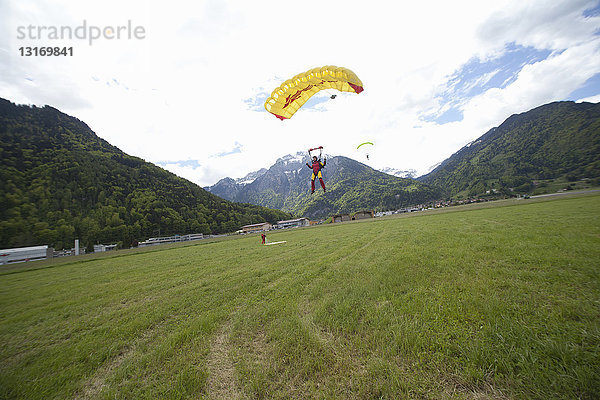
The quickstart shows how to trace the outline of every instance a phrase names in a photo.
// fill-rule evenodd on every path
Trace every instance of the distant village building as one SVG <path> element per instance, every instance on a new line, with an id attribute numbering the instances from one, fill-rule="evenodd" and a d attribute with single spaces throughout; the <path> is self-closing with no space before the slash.
<path id="1" fill-rule="evenodd" d="M 46 244 L 42 246 L 37 246 L 17 248 L 5 249 L 0 250 L 0 265 L 12 263 L 31 261 L 36 260 L 40 260 L 48 258 L 52 258 L 53 254 L 53 248 L 49 248 Z"/>
<path id="2" fill-rule="evenodd" d="M 106 245 L 100 244 L 98 244 L 93 246 L 94 250 L 94 253 L 109 251 L 116 249 L 117 245 L 117 244 Z"/>
<path id="3" fill-rule="evenodd" d="M 263 223 L 254 224 L 242 226 L 241 230 L 242 230 L 243 233 L 250 233 L 270 230 L 273 226 L 271 224 L 267 222 L 263 222 Z"/>
<path id="4" fill-rule="evenodd" d="M 62 257 L 79 255 L 84 254 L 86 253 L 85 249 L 79 249 L 79 252 L 74 248 L 70 249 L 67 249 L 57 250 L 53 252 L 53 257 Z"/>
<path id="5" fill-rule="evenodd" d="M 371 210 L 367 211 L 360 211 L 356 213 L 352 216 L 352 220 L 357 220 L 370 218 L 374 218 L 374 212 Z"/>
<path id="6" fill-rule="evenodd" d="M 307 218 L 297 218 L 299 219 L 295 219 L 280 221 L 278 221 L 277 226 L 277 228 L 282 229 L 286 228 L 299 227 L 304 227 L 309 226 L 310 222 Z"/>
<path id="7" fill-rule="evenodd" d="M 347 221 L 350 221 L 351 219 L 351 218 L 349 214 L 338 214 L 332 216 L 332 222 L 335 223 Z"/>
<path id="8" fill-rule="evenodd" d="M 177 235 L 165 237 L 150 238 L 147 240 L 138 244 L 138 247 L 143 247 L 162 244 L 171 243 L 183 242 L 188 241 L 199 240 L 207 238 L 207 235 L 203 235 L 202 233 L 192 233 L 194 234 L 181 235 Z"/>

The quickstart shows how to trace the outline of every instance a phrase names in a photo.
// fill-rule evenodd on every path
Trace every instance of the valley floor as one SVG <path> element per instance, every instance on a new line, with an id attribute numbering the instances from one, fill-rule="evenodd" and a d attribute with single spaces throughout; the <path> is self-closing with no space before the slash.
<path id="1" fill-rule="evenodd" d="M 261 246 L 257 236 L 57 260 L 0 269 L 0 398 L 49 399 L 141 398 L 272 399 L 340 398 L 501 399 L 595 398 L 600 389 L 600 193 L 593 192 L 523 200 L 511 200 L 415 214 L 268 233 L 270 242 L 287 241 L 277 246 Z"/>

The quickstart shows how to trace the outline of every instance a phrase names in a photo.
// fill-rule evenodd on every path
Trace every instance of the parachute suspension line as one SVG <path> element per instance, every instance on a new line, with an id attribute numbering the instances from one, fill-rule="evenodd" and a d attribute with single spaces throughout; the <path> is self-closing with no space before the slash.
<path id="1" fill-rule="evenodd" d="M 317 147 L 308 149 L 309 157 L 312 158 L 312 152 L 316 150 L 319 150 L 319 160 L 322 159 L 323 147 L 324 146 L 321 146 Z"/>

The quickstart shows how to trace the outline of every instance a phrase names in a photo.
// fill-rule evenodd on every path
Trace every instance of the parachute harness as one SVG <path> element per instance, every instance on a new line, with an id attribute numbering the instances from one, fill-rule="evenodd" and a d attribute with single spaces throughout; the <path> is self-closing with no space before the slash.
<path id="1" fill-rule="evenodd" d="M 309 149 L 308 151 L 310 159 L 317 156 L 312 156 L 312 152 L 319 149 L 319 156 L 316 162 L 311 160 L 312 166 L 307 163 L 305 164 L 313 171 L 311 177 L 311 195 L 315 190 L 315 178 L 319 177 L 319 180 L 324 192 L 326 191 L 325 185 L 322 176 L 321 168 L 325 166 L 325 163 L 321 161 L 323 150 L 323 146 L 318 147 Z"/>

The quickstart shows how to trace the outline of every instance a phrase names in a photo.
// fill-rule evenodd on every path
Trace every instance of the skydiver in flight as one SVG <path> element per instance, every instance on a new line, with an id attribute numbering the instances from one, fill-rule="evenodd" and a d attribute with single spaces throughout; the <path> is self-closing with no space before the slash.
<path id="1" fill-rule="evenodd" d="M 318 177 L 324 192 L 326 192 L 325 184 L 322 178 L 322 174 L 321 170 L 325 167 L 326 163 L 326 158 L 322 163 L 316 156 L 312 156 L 312 166 L 307 163 L 306 164 L 309 169 L 312 169 L 311 184 L 311 194 L 313 194 L 315 190 L 315 178 Z"/>

